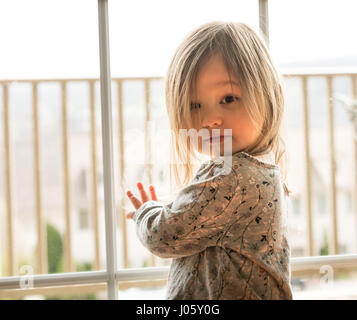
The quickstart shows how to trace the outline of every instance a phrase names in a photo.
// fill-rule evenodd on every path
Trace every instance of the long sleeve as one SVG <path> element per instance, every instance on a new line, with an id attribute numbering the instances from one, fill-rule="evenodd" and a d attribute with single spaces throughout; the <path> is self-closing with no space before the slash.
<path id="1" fill-rule="evenodd" d="M 216 161 L 210 161 L 202 165 L 191 182 L 179 192 L 175 200 L 167 204 L 151 200 L 144 203 L 135 213 L 133 218 L 136 223 L 136 233 L 142 244 L 154 254 L 162 258 L 173 258 L 169 273 L 167 299 L 292 299 L 292 292 L 290 284 L 290 249 L 287 237 L 286 209 L 279 166 L 265 163 L 243 152 L 238 152 L 233 155 L 229 170 Z"/>
<path id="2" fill-rule="evenodd" d="M 230 217 L 229 209 L 232 203 L 232 199 L 236 196 L 236 192 L 238 181 L 234 170 L 226 171 L 223 166 L 214 162 L 209 162 L 208 164 L 202 165 L 189 185 L 180 190 L 175 200 L 168 204 L 163 204 L 158 201 L 151 200 L 144 203 L 136 212 L 133 218 L 136 223 L 136 233 L 142 244 L 150 251 L 154 254 L 162 258 L 178 258 L 195 254 L 202 251 L 208 247 L 220 245 L 220 240 L 225 233 Z"/>

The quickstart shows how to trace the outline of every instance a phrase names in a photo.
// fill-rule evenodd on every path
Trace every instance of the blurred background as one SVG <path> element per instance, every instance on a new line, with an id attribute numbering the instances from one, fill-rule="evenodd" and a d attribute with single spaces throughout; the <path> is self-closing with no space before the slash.
<path id="1" fill-rule="evenodd" d="M 20 275 L 25 265 L 36 273 L 47 273 L 101 270 L 106 267 L 99 73 L 98 20 L 97 0 L 76 0 L 0 0 L 0 117 L 0 276 Z M 356 117 L 348 108 L 349 99 L 357 99 L 357 45 L 353 38 L 357 23 L 355 16 L 357 2 L 352 0 L 298 1 L 269 0 L 269 44 L 271 55 L 284 80 L 286 102 L 283 129 L 288 159 L 288 185 L 293 192 L 288 204 L 289 237 L 293 257 L 356 253 L 357 247 L 356 168 Z M 136 181 L 154 184 L 160 200 L 169 202 L 168 139 L 162 134 L 169 129 L 164 96 L 164 77 L 172 56 L 178 45 L 191 30 L 204 23 L 215 20 L 245 22 L 259 33 L 259 2 L 248 0 L 117 1 L 109 0 L 109 22 L 112 86 L 113 130 L 119 268 L 126 268 L 169 265 L 171 260 L 154 257 L 144 248 L 136 237 L 134 223 L 123 218 L 124 212 L 133 210 L 123 190 L 136 190 Z M 320 272 L 293 275 L 294 298 L 299 299 L 353 299 L 357 298 L 356 267 L 336 270 L 334 274 L 334 291 L 320 289 Z M 0 299 L 101 299 L 106 297 L 105 286 L 89 285 L 74 289 L 69 287 L 29 291 L 0 290 Z M 149 291 L 151 299 L 163 299 L 165 282 L 122 283 L 118 299 L 146 299 Z"/>

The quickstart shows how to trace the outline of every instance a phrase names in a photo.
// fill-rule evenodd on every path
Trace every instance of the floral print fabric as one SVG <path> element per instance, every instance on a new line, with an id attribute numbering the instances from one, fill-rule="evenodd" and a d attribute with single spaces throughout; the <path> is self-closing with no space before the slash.
<path id="1" fill-rule="evenodd" d="M 142 244 L 154 254 L 162 258 L 172 258 L 165 299 L 292 299 L 292 292 L 290 282 L 290 249 L 287 238 L 287 227 L 286 220 L 287 210 L 279 167 L 272 164 L 265 163 L 244 152 L 239 152 L 232 155 L 232 161 L 228 171 L 223 161 L 211 160 L 204 162 L 189 185 L 181 189 L 174 201 L 165 204 L 152 200 L 145 202 L 135 213 L 133 218 L 136 223 L 136 233 Z"/>

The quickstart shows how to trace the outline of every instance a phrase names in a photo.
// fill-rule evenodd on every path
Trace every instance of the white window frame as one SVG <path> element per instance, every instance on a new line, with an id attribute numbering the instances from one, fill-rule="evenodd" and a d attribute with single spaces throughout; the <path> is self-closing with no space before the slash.
<path id="1" fill-rule="evenodd" d="M 100 51 L 100 74 L 101 96 L 102 128 L 103 162 L 104 176 L 105 223 L 106 243 L 106 270 L 82 272 L 32 275 L 4 277 L 0 277 L 0 289 L 22 289 L 24 281 L 27 283 L 31 283 L 33 287 L 44 287 L 74 285 L 101 283 L 107 283 L 107 292 L 109 300 L 118 300 L 119 281 L 160 280 L 167 280 L 169 267 L 162 267 L 119 269 L 117 267 L 116 226 L 115 200 L 114 196 L 113 165 L 112 118 L 110 58 L 109 51 L 108 6 L 108 0 L 98 0 L 99 43 Z M 291 273 L 298 272 L 316 270 L 321 270 L 322 266 L 327 265 L 334 267 L 357 267 L 357 254 L 317 256 L 294 258 L 291 259 Z M 260 29 L 265 38 L 267 44 L 269 44 L 268 29 L 268 0 L 259 0 L 259 17 Z"/>

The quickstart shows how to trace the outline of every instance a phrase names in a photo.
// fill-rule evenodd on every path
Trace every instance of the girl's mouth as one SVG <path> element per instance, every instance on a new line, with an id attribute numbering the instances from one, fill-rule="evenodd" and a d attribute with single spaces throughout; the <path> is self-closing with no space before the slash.
<path id="1" fill-rule="evenodd" d="M 206 142 L 210 142 L 211 144 L 214 143 L 222 143 L 227 136 L 220 136 L 216 137 L 210 137 L 209 139 L 203 140 Z"/>

